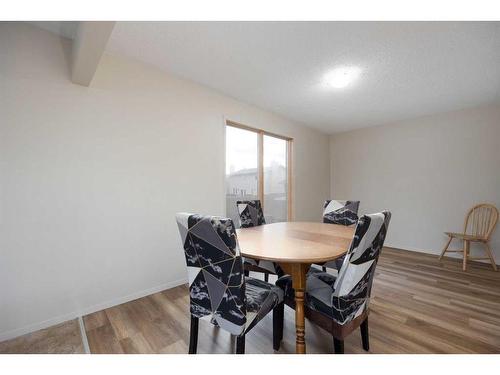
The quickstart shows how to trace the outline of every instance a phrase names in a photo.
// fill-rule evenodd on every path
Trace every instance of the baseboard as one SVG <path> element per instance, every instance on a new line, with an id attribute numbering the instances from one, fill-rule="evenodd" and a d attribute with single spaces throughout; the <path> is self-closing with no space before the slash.
<path id="1" fill-rule="evenodd" d="M 412 247 L 406 246 L 399 246 L 391 244 L 384 244 L 384 248 L 385 247 L 397 250 L 410 251 L 415 252 L 428 254 L 433 255 L 438 255 L 441 253 L 439 252 L 435 252 L 431 250 Z"/>
<path id="2" fill-rule="evenodd" d="M 396 250 L 410 251 L 415 252 L 438 256 L 441 254 L 441 251 L 434 251 L 426 249 L 415 248 L 406 246 L 407 247 L 395 246 L 391 245 L 393 244 L 384 245 L 384 247 L 390 248 Z M 451 258 L 459 260 L 463 259 L 461 255 L 458 255 L 461 253 L 447 253 L 446 252 L 445 257 Z M 492 263 L 488 260 L 470 260 L 467 262 L 475 262 L 487 264 L 491 264 Z M 498 267 L 500 265 L 496 259 L 495 261 Z"/>
<path id="3" fill-rule="evenodd" d="M 20 328 L 0 333 L 0 342 L 14 338 L 59 324 L 64 322 L 70 320 L 99 311 L 118 305 L 168 289 L 187 283 L 187 279 L 183 279 L 175 280 L 155 287 L 140 291 L 101 303 L 84 308 L 80 310 L 58 316 Z"/>

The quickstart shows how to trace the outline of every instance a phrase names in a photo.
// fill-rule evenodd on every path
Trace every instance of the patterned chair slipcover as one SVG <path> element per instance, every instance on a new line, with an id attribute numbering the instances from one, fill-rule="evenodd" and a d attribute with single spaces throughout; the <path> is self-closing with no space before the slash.
<path id="1" fill-rule="evenodd" d="M 358 214 L 357 216 L 360 201 L 349 201 L 331 200 L 327 200 L 324 205 L 323 214 L 323 222 L 326 223 L 339 224 L 348 226 L 356 223 L 358 219 Z"/>
<path id="2" fill-rule="evenodd" d="M 266 224 L 260 200 L 248 200 L 246 201 L 237 201 L 237 206 L 241 224 L 241 228 L 246 228 L 258 226 Z M 267 280 L 267 274 L 275 274 L 281 277 L 284 273 L 277 263 L 265 260 L 256 260 L 248 258 L 243 259 L 245 265 L 250 266 L 252 271 L 261 272 L 266 274 L 266 282 Z"/>
<path id="3" fill-rule="evenodd" d="M 338 224 L 347 226 L 355 224 L 358 219 L 358 212 L 360 201 L 325 200 L 323 214 L 323 222 L 325 223 Z M 326 271 L 326 268 L 336 269 L 339 270 L 343 263 L 344 257 L 341 257 L 337 259 L 323 264 L 323 271 Z"/>
<path id="4" fill-rule="evenodd" d="M 337 277 L 331 274 L 312 268 L 307 276 L 305 304 L 309 308 L 330 317 L 338 324 L 343 325 L 351 321 L 365 312 L 368 307 L 373 279 L 378 258 L 384 243 L 391 216 L 390 212 L 384 211 L 380 213 L 362 216 L 357 223 L 355 234 L 342 266 Z M 291 277 L 287 275 L 279 279 L 276 284 L 284 290 L 286 298 L 290 300 L 294 300 L 294 291 L 292 287 Z"/>
<path id="5" fill-rule="evenodd" d="M 248 200 L 244 201 L 237 201 L 237 206 L 242 228 L 254 227 L 261 225 L 266 224 L 265 218 L 263 212 L 260 200 Z"/>
<path id="6" fill-rule="evenodd" d="M 209 321 L 234 335 L 243 335 L 253 327 L 276 306 L 283 301 L 283 291 L 274 285 L 255 279 L 244 276 L 242 259 L 232 219 L 185 213 L 178 213 L 176 218 L 184 249 L 188 273 L 190 298 L 190 313 L 194 317 Z"/>

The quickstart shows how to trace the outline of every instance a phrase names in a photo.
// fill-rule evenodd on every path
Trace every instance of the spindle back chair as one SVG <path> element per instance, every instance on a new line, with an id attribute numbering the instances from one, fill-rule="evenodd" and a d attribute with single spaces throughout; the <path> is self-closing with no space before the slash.
<path id="1" fill-rule="evenodd" d="M 467 267 L 467 260 L 490 260 L 494 270 L 497 271 L 497 267 L 489 244 L 490 239 L 498 221 L 499 213 L 496 207 L 490 204 L 483 203 L 474 206 L 468 211 L 465 220 L 463 233 L 444 232 L 449 238 L 439 258 L 441 260 L 446 252 L 463 252 L 463 270 L 466 271 Z M 470 257 L 470 242 L 482 243 L 485 248 L 487 257 Z M 447 250 L 453 238 L 462 240 L 464 245 L 463 250 Z"/>

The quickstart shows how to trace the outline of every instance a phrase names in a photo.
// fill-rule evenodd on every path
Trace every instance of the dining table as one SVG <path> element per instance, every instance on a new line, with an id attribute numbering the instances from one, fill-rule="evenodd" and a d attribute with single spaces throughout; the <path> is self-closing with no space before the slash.
<path id="1" fill-rule="evenodd" d="M 347 226 L 335 224 L 314 222 L 279 222 L 247 228 L 237 229 L 237 235 L 242 256 L 258 260 L 268 260 L 278 263 L 286 274 L 290 275 L 292 279 L 292 284 L 295 294 L 296 354 L 306 354 L 304 301 L 306 286 L 307 273 L 312 264 L 320 264 L 341 257 L 347 252 L 354 234 L 355 226 Z"/>

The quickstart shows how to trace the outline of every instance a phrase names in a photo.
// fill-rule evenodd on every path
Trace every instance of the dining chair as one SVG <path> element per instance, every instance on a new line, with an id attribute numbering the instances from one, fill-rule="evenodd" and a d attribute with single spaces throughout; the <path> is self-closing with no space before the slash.
<path id="1" fill-rule="evenodd" d="M 391 212 L 385 211 L 380 213 L 361 216 L 358 221 L 353 239 L 347 253 L 343 264 L 339 271 L 338 276 L 312 268 L 308 272 L 306 282 L 306 289 L 304 309 L 306 317 L 311 321 L 327 331 L 333 336 L 335 353 L 344 353 L 344 338 L 360 326 L 363 349 L 369 351 L 368 319 L 370 298 L 373 280 L 378 259 L 383 246 L 391 216 Z M 287 275 L 277 280 L 276 284 L 282 288 L 285 294 L 285 303 L 292 308 L 295 308 L 294 293 L 291 277 Z"/>
<path id="2" fill-rule="evenodd" d="M 358 212 L 360 201 L 325 200 L 323 214 L 323 223 L 338 224 L 348 226 L 355 224 L 358 219 Z M 327 268 L 339 270 L 343 262 L 343 257 L 342 257 L 332 261 L 322 264 L 323 273 L 327 271 Z"/>
<path id="3" fill-rule="evenodd" d="M 497 267 L 489 244 L 491 236 L 497 224 L 499 214 L 497 209 L 494 205 L 482 203 L 472 207 L 468 212 L 465 219 L 464 229 L 462 233 L 444 232 L 449 238 L 439 258 L 440 261 L 446 252 L 463 252 L 463 271 L 467 271 L 467 260 L 490 260 L 493 269 L 497 272 Z M 485 249 L 487 257 L 470 257 L 470 242 L 475 243 L 481 243 Z M 453 239 L 457 239 L 463 241 L 463 250 L 448 250 L 449 245 Z"/>
<path id="4" fill-rule="evenodd" d="M 261 201 L 259 200 L 246 200 L 242 201 L 237 201 L 237 207 L 240 219 L 240 224 L 241 228 L 248 228 L 262 225 L 266 223 L 262 208 Z M 256 260 L 248 258 L 243 258 L 245 268 L 245 272 L 247 276 L 249 271 L 264 273 L 264 279 L 267 283 L 269 280 L 269 274 L 277 275 L 278 277 L 283 276 L 284 273 L 278 264 L 267 260 Z"/>
<path id="5" fill-rule="evenodd" d="M 245 228 L 253 227 L 261 225 L 266 224 L 266 221 L 263 212 L 261 202 L 260 200 L 246 200 L 242 201 L 236 201 L 242 229 Z"/>
<path id="6" fill-rule="evenodd" d="M 281 340 L 284 309 L 283 292 L 279 287 L 264 281 L 244 276 L 243 265 L 236 233 L 231 219 L 218 217 L 186 213 L 177 213 L 176 218 L 184 250 L 188 274 L 190 302 L 190 311 L 191 319 L 189 353 L 194 355 L 197 351 L 198 331 L 199 319 L 206 320 L 236 336 L 236 354 L 243 354 L 245 350 L 245 335 L 273 309 L 273 349 L 279 350 Z"/>
<path id="7" fill-rule="evenodd" d="M 352 201 L 330 200 L 326 200 L 324 204 L 323 215 L 323 222 L 326 223 L 339 224 L 349 226 L 357 223 L 358 218 L 358 214 L 357 216 L 360 201 Z"/>

